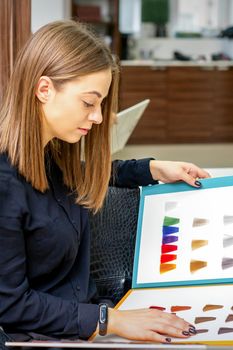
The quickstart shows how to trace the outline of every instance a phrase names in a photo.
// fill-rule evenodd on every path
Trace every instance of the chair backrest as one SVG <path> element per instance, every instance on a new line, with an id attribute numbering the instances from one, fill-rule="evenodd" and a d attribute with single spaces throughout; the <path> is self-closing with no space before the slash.
<path id="1" fill-rule="evenodd" d="M 138 212 L 140 193 L 139 188 L 133 189 L 125 188 L 109 187 L 106 199 L 103 208 L 99 213 L 90 217 L 90 221 L 92 237 L 91 250 L 91 274 L 96 283 L 98 292 L 101 298 L 110 298 L 115 305 L 131 287 L 133 266 L 134 251 L 137 226 Z"/>

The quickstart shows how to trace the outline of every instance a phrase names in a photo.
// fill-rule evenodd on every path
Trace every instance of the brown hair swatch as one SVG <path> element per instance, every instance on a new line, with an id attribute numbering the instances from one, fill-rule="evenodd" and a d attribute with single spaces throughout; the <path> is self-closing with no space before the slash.
<path id="1" fill-rule="evenodd" d="M 218 334 L 222 334 L 229 333 L 233 332 L 233 328 L 224 327 L 220 327 L 222 328 L 219 328 Z"/>
<path id="2" fill-rule="evenodd" d="M 204 218 L 195 218 L 194 217 L 192 226 L 195 227 L 203 226 L 208 224 L 209 222 L 209 220 Z"/>
<path id="3" fill-rule="evenodd" d="M 223 305 L 208 304 L 206 304 L 203 308 L 203 310 L 204 312 L 212 310 L 220 309 L 223 308 Z"/>
<path id="4" fill-rule="evenodd" d="M 206 333 L 210 330 L 207 329 L 196 329 L 196 334 Z"/>
<path id="5" fill-rule="evenodd" d="M 207 266 L 207 262 L 206 261 L 192 260 L 191 259 L 190 266 L 190 272 L 193 273 L 194 273 L 199 270 Z"/>
<path id="6" fill-rule="evenodd" d="M 233 320 L 233 314 L 229 314 L 226 319 L 225 322 L 232 322 Z"/>
<path id="7" fill-rule="evenodd" d="M 195 250 L 207 245 L 208 245 L 208 240 L 192 240 L 191 246 L 193 251 L 194 250 Z"/>
<path id="8" fill-rule="evenodd" d="M 175 312 L 189 310 L 193 307 L 189 306 L 171 306 L 171 312 Z"/>
<path id="9" fill-rule="evenodd" d="M 195 321 L 195 324 L 206 322 L 208 322 L 216 320 L 216 317 L 196 317 L 194 323 Z"/>

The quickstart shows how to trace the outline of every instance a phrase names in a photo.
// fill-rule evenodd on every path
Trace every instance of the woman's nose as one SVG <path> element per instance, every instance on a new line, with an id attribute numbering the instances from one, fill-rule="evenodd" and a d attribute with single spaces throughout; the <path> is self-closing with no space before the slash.
<path id="1" fill-rule="evenodd" d="M 100 109 L 94 111 L 91 113 L 90 114 L 88 119 L 92 122 L 96 124 L 98 124 L 102 123 L 103 119 L 101 108 L 98 108 Z"/>

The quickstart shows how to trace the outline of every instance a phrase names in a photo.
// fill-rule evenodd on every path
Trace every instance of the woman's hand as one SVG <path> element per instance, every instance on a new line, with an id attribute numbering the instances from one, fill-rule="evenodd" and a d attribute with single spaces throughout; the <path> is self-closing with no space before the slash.
<path id="1" fill-rule="evenodd" d="M 196 187 L 200 187 L 201 183 L 196 179 L 201 178 L 206 178 L 210 177 L 209 173 L 202 169 L 191 163 L 185 162 L 168 161 L 150 160 L 150 169 L 152 176 L 154 180 L 158 180 L 164 183 L 170 183 L 180 181 L 184 181 L 190 185 Z"/>
<path id="2" fill-rule="evenodd" d="M 195 328 L 187 322 L 173 314 L 154 309 L 143 309 L 124 311 L 109 309 L 108 318 L 108 334 L 112 333 L 131 340 L 167 343 L 172 342 L 170 337 L 187 338 L 196 333 Z"/>

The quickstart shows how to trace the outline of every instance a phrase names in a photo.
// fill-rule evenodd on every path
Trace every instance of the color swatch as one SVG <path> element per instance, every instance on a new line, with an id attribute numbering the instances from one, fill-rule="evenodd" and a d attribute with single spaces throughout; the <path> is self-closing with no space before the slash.
<path id="1" fill-rule="evenodd" d="M 190 272 L 193 273 L 194 273 L 203 268 L 207 266 L 207 262 L 205 261 L 195 260 L 191 260 L 190 265 Z"/>
<path id="2" fill-rule="evenodd" d="M 176 312 L 189 310 L 193 307 L 189 306 L 171 306 L 171 312 Z"/>
<path id="3" fill-rule="evenodd" d="M 222 259 L 222 269 L 224 270 L 230 268 L 232 268 L 233 266 L 233 258 L 225 257 Z"/>
<path id="4" fill-rule="evenodd" d="M 223 240 L 223 247 L 225 248 L 229 247 L 233 245 L 233 236 L 229 235 L 224 235 Z"/>
<path id="5" fill-rule="evenodd" d="M 162 311 L 166 310 L 166 308 L 165 307 L 157 306 L 151 306 L 148 308 L 153 309 L 154 309 Z"/>
<path id="6" fill-rule="evenodd" d="M 208 322 L 216 320 L 216 317 L 196 317 L 194 323 L 197 324 L 201 323 Z"/>
<path id="7" fill-rule="evenodd" d="M 163 239 L 162 243 L 165 244 L 173 243 L 178 241 L 178 237 L 176 236 L 166 236 L 166 234 L 163 238 Z"/>
<path id="8" fill-rule="evenodd" d="M 206 329 L 196 329 L 196 334 L 199 334 L 206 333 L 210 330 Z"/>
<path id="9" fill-rule="evenodd" d="M 232 322 L 233 320 L 233 314 L 229 314 L 226 319 L 225 322 Z"/>
<path id="10" fill-rule="evenodd" d="M 165 264 L 160 264 L 160 272 L 161 274 L 169 272 L 175 269 L 176 269 L 176 264 L 169 264 L 163 263 Z"/>
<path id="11" fill-rule="evenodd" d="M 233 215 L 225 215 L 223 218 L 224 225 L 226 225 L 233 224 Z"/>
<path id="12" fill-rule="evenodd" d="M 203 226 L 209 224 L 209 220 L 204 218 L 195 218 L 194 217 L 192 226 L 194 227 L 198 227 Z"/>
<path id="13" fill-rule="evenodd" d="M 169 253 L 177 250 L 177 245 L 167 244 L 163 244 L 161 250 L 162 254 Z"/>
<path id="14" fill-rule="evenodd" d="M 194 250 L 195 250 L 207 245 L 208 245 L 208 240 L 192 240 L 191 246 L 193 251 Z"/>
<path id="15" fill-rule="evenodd" d="M 163 235 L 168 235 L 179 232 L 179 228 L 174 226 L 163 226 L 163 230 L 161 231 L 163 231 Z"/>
<path id="16" fill-rule="evenodd" d="M 215 310 L 224 308 L 223 307 L 223 305 L 208 304 L 207 304 L 203 307 L 203 311 L 205 312 Z"/>
<path id="17" fill-rule="evenodd" d="M 163 254 L 162 253 L 161 258 L 160 260 L 162 264 L 165 263 L 172 261 L 177 259 L 177 255 L 175 254 Z"/>
<path id="18" fill-rule="evenodd" d="M 170 216 L 166 216 L 164 217 L 163 226 L 167 226 L 179 224 L 180 220 L 179 218 L 169 217 Z"/>
<path id="19" fill-rule="evenodd" d="M 218 334 L 222 334 L 229 333 L 233 332 L 233 328 L 224 327 L 220 327 L 222 328 L 219 328 Z"/>
<path id="20" fill-rule="evenodd" d="M 170 211 L 176 208 L 178 203 L 174 201 L 168 201 L 170 202 L 166 202 L 165 205 L 165 209 L 166 213 L 168 211 Z"/>
<path id="21" fill-rule="evenodd" d="M 177 226 L 180 222 L 179 218 L 169 216 L 165 216 L 163 221 L 162 232 L 162 243 L 161 247 L 160 266 L 160 274 L 166 273 L 176 269 L 176 264 L 170 264 L 168 263 L 177 259 L 177 254 L 168 254 L 174 251 L 177 251 L 177 245 L 171 244 L 178 241 L 179 227 Z M 173 203 L 178 204 L 175 202 L 167 202 L 166 205 Z"/>

